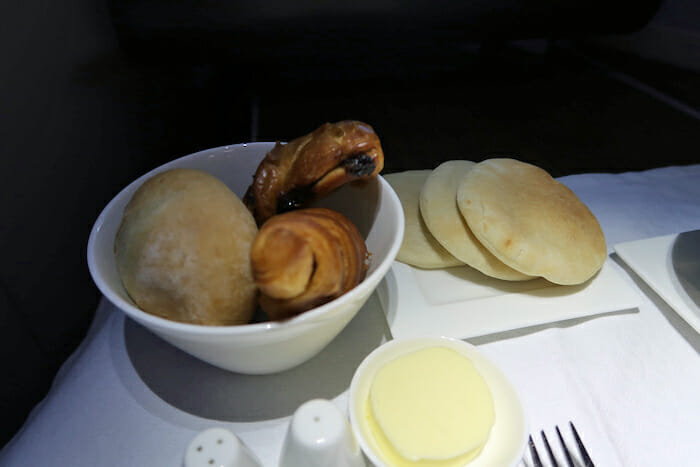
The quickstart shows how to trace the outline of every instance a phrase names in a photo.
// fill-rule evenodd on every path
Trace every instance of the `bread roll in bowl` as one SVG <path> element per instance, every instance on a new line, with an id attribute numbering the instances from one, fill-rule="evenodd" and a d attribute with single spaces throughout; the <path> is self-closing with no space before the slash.
<path id="1" fill-rule="evenodd" d="M 115 241 L 116 264 L 125 289 L 136 304 L 146 312 L 175 321 L 206 325 L 231 325 L 249 323 L 256 306 L 256 287 L 252 278 L 249 258 L 251 246 L 257 230 L 254 218 L 239 198 L 219 179 L 203 171 L 188 169 L 173 169 L 158 174 L 145 181 L 127 204 Z"/>

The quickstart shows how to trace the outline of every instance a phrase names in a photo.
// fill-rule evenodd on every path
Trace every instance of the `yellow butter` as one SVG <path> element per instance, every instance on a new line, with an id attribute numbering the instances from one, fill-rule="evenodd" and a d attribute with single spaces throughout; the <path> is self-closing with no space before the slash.
<path id="1" fill-rule="evenodd" d="M 366 420 L 381 455 L 391 466 L 462 466 L 478 455 L 487 441 L 495 419 L 493 400 L 487 384 L 467 357 L 447 347 L 430 347 L 395 359 L 379 369 L 372 383 L 366 409 Z"/>

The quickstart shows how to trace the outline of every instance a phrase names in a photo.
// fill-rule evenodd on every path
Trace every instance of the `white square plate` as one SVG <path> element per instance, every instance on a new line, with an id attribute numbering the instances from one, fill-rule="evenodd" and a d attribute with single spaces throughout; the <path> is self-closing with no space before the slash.
<path id="1" fill-rule="evenodd" d="M 700 334 L 700 230 L 687 232 L 622 243 L 614 245 L 614 249 L 622 260 L 630 266 L 639 276 L 691 326 Z"/>
<path id="2" fill-rule="evenodd" d="M 586 283 L 574 286 L 559 286 L 542 279 L 523 282 L 509 282 L 490 278 L 469 267 L 461 267 L 438 270 L 423 270 L 395 262 L 377 291 L 393 336 L 397 338 L 425 336 L 444 336 L 463 339 L 581 317 L 637 308 L 640 295 L 620 276 L 608 258 L 600 272 Z"/>

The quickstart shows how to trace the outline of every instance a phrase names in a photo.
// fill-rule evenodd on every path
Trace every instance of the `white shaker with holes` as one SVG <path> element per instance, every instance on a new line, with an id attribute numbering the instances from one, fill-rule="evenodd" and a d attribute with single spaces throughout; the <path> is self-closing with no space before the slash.
<path id="1" fill-rule="evenodd" d="M 191 442 L 187 448 L 184 461 L 184 467 L 263 467 L 255 455 L 231 432 L 222 428 L 210 428 L 198 434 Z"/>
<path id="2" fill-rule="evenodd" d="M 315 399 L 302 404 L 295 412 L 290 422 L 285 439 L 280 457 L 279 467 L 365 467 L 366 463 L 359 446 L 354 437 L 346 417 L 332 402 L 322 399 Z"/>

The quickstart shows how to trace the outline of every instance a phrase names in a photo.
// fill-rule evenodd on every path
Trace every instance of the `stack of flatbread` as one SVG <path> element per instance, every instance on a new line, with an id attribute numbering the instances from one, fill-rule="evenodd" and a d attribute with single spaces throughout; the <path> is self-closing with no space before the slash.
<path id="1" fill-rule="evenodd" d="M 416 267 L 430 269 L 467 265 L 491 277 L 504 280 L 519 281 L 542 277 L 554 283 L 568 285 L 582 283 L 594 276 L 602 266 L 607 256 L 605 237 L 597 220 L 587 207 L 569 188 L 552 178 L 545 170 L 530 164 L 507 158 L 494 158 L 477 163 L 461 160 L 447 161 L 433 170 L 409 171 L 385 175 L 402 202 L 406 221 L 405 235 L 397 260 Z"/>

